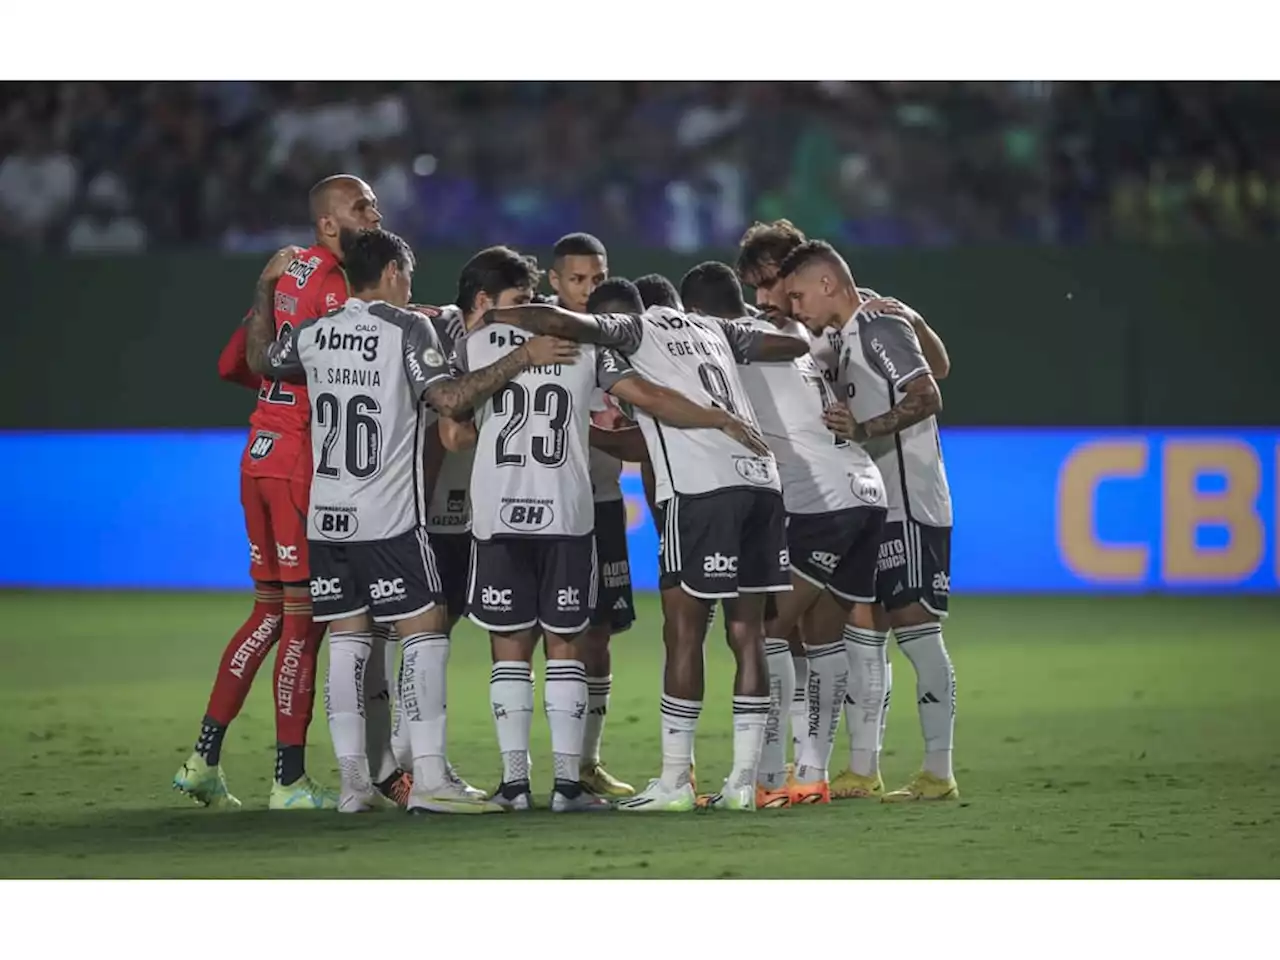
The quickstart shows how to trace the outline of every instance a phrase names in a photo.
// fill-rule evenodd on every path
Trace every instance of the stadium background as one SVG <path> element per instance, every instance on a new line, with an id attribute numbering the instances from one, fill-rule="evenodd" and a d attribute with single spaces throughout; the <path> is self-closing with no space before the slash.
<path id="1" fill-rule="evenodd" d="M 727 259 L 750 221 L 785 216 L 842 247 L 859 281 L 916 305 L 947 341 L 955 372 L 944 384 L 943 446 L 956 503 L 952 619 L 946 628 L 960 676 L 959 780 L 983 807 L 859 834 L 866 855 L 852 864 L 816 839 L 803 863 L 785 859 L 785 838 L 727 827 L 715 844 L 681 824 L 656 841 L 639 827 L 584 827 L 568 847 L 595 864 L 476 847 L 475 834 L 446 834 L 434 873 L 469 875 L 487 863 L 501 875 L 1274 875 L 1275 755 L 1276 586 L 1280 585 L 1280 471 L 1273 274 L 1280 222 L 1280 91 L 1274 83 L 8 84 L 0 88 L 0 272 L 8 317 L 0 353 L 0 587 L 0 606 L 7 657 L 0 734 L 11 820 L 0 828 L 9 875 L 296 875 L 312 869 L 303 833 L 250 820 L 219 828 L 224 858 L 210 862 L 201 827 L 176 816 L 157 824 L 170 757 L 186 750 L 217 652 L 242 615 L 247 559 L 235 477 L 253 395 L 216 380 L 216 355 L 245 309 L 260 263 L 282 242 L 307 242 L 304 197 L 314 179 L 341 168 L 370 179 L 389 227 L 409 237 L 419 255 L 415 300 L 448 303 L 459 265 L 480 245 L 506 241 L 546 261 L 557 236 L 582 228 L 602 237 L 615 275 L 661 271 L 676 280 L 701 258 Z M 653 690 L 661 647 L 629 640 L 616 654 L 611 759 L 635 781 L 654 765 Z M 65 764 L 97 764 L 103 735 L 114 744 L 116 792 L 108 822 L 83 809 Z M 241 785 L 270 735 L 263 693 L 229 739 Z M 451 699 L 451 734 L 464 758 L 493 754 L 488 717 Z M 909 698 L 892 711 L 886 776 L 905 776 L 919 748 Z M 653 586 L 655 539 L 631 476 L 633 563 L 639 586 Z M 422 864 L 387 853 L 339 862 L 347 876 L 421 875 Z M 708 767 L 728 749 L 719 689 L 708 691 Z M 451 671 L 484 679 L 483 645 L 460 644 Z M 911 859 L 943 836 L 951 859 Z M 657 607 L 645 599 L 640 624 L 651 640 Z M 663 857 L 664 842 L 697 851 L 693 860 Z M 54 787 L 38 795 L 17 786 L 33 777 Z"/>

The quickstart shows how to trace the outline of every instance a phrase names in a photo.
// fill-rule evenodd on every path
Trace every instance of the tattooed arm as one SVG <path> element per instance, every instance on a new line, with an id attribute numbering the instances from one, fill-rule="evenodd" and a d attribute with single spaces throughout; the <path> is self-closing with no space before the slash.
<path id="1" fill-rule="evenodd" d="M 931 374 L 924 373 L 913 378 L 903 385 L 904 395 L 894 407 L 884 414 L 858 424 L 844 405 L 829 408 L 824 414 L 824 419 L 829 429 L 839 437 L 859 443 L 896 433 L 942 411 L 942 401 L 939 388 Z"/>
<path id="2" fill-rule="evenodd" d="M 579 348 L 576 343 L 551 337 L 536 337 L 487 366 L 458 376 L 441 375 L 433 376 L 431 368 L 425 363 L 421 366 L 425 380 L 420 393 L 441 416 L 453 419 L 464 419 L 466 413 L 485 401 L 515 376 L 530 367 L 574 363 L 578 356 Z M 424 329 L 428 326 L 423 320 Z M 437 351 L 433 356 L 440 357 Z"/>
<path id="3" fill-rule="evenodd" d="M 254 374 L 281 379 L 293 379 L 282 374 L 278 366 L 273 367 L 268 349 L 277 338 L 274 320 L 274 293 L 276 284 L 294 258 L 303 251 L 300 247 L 290 246 L 281 249 L 272 257 L 262 272 L 256 286 L 253 309 L 246 326 L 246 338 L 245 355 L 247 365 Z"/>
<path id="4" fill-rule="evenodd" d="M 594 343 L 613 348 L 623 354 L 629 354 L 637 349 L 643 334 L 643 325 L 639 317 L 628 315 L 590 315 L 574 313 L 550 304 L 529 304 L 488 310 L 483 317 L 484 324 L 507 323 L 534 333 L 585 343 Z"/>

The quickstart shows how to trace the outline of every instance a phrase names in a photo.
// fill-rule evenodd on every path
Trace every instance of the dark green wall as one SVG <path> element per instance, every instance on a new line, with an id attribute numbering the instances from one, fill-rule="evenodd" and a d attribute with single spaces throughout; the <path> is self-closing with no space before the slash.
<path id="1" fill-rule="evenodd" d="M 1279 342 L 1269 284 L 1280 246 L 1212 246 L 1166 250 L 1119 248 L 1062 249 L 1038 248 L 926 251 L 849 251 L 857 281 L 913 303 L 946 339 L 953 363 L 953 376 L 944 383 L 945 424 L 1172 425 L 1260 425 L 1280 423 L 1274 360 Z M 9 260 L 0 265 L 0 284 L 8 292 L 0 374 L 0 428 L 198 427 L 242 424 L 253 404 L 250 392 L 223 384 L 216 377 L 216 355 L 246 308 L 263 258 L 157 254 L 143 258 Z M 414 292 L 418 302 L 448 302 L 465 252 L 423 252 Z M 657 269 L 676 280 L 699 257 L 614 252 L 613 273 L 633 276 Z"/>

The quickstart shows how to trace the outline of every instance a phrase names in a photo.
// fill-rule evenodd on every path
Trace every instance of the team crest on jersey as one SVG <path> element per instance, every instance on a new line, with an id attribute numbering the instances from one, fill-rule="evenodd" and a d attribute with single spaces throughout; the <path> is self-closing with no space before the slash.
<path id="1" fill-rule="evenodd" d="M 466 495 L 467 491 L 464 489 L 454 489 L 448 491 L 446 505 L 446 510 L 451 513 L 460 513 L 464 511 L 466 506 Z"/>
<path id="2" fill-rule="evenodd" d="M 279 435 L 260 431 L 254 438 L 249 449 L 250 459 L 257 461 L 265 459 L 271 452 Z"/>
<path id="3" fill-rule="evenodd" d="M 769 485 L 773 479 L 773 468 L 772 461 L 763 458 L 753 457 L 735 457 L 735 468 L 738 474 L 749 483 L 757 485 Z"/>
<path id="4" fill-rule="evenodd" d="M 274 298 L 275 308 L 277 311 L 289 314 L 296 314 L 298 302 L 297 298 L 277 291 Z"/>
<path id="5" fill-rule="evenodd" d="M 293 260 L 285 271 L 285 275 L 294 279 L 298 289 L 302 289 L 314 273 L 321 265 L 323 260 L 318 256 L 313 256 L 306 260 L 297 259 Z"/>
<path id="6" fill-rule="evenodd" d="M 441 353 L 433 347 L 429 346 L 423 350 L 422 357 L 424 363 L 430 367 L 439 367 L 443 365 L 444 359 Z"/>

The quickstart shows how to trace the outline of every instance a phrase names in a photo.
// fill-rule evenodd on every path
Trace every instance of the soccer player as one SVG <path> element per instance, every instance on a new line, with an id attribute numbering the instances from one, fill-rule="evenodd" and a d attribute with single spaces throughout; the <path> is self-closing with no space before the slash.
<path id="1" fill-rule="evenodd" d="M 595 531 L 599 563 L 598 596 L 590 627 L 580 645 L 587 676 L 589 703 L 583 743 L 582 783 L 599 796 L 615 798 L 634 795 L 634 787 L 611 775 L 601 761 L 601 749 L 612 684 L 610 637 L 630 629 L 635 617 L 628 549 L 626 511 L 620 481 L 622 462 L 596 445 L 602 438 L 593 430 L 594 441 L 589 451 L 591 482 L 595 507 Z M 556 301 L 570 311 L 584 312 L 590 294 L 608 275 L 607 251 L 599 239 L 585 232 L 563 236 L 553 247 L 553 259 L 548 279 L 556 295 Z M 619 427 L 620 413 L 601 390 L 592 404 L 593 422 L 605 430 Z"/>
<path id="2" fill-rule="evenodd" d="M 306 379 L 312 407 L 311 434 L 314 466 L 308 521 L 314 619 L 330 625 L 330 668 L 326 692 L 331 734 L 341 774 L 340 812 L 362 812 L 378 801 L 367 761 L 363 677 L 372 644 L 371 622 L 395 624 L 403 650 L 404 708 L 415 760 L 409 812 L 497 813 L 501 808 L 469 796 L 447 777 L 445 671 L 448 653 L 447 616 L 434 555 L 423 526 L 422 444 L 426 403 L 442 415 L 458 417 L 530 366 L 574 362 L 577 346 L 549 339 L 532 340 L 492 365 L 460 378 L 451 377 L 436 330 L 423 315 L 404 309 L 409 300 L 414 260 L 407 243 L 384 230 L 369 230 L 344 245 L 345 266 L 352 293 L 336 312 L 308 321 L 273 342 L 269 314 L 273 284 L 271 270 L 284 268 L 274 260 L 258 284 L 245 353 L 252 370 L 286 380 Z"/>
<path id="3" fill-rule="evenodd" d="M 863 634 L 861 644 L 845 643 L 856 690 L 847 695 L 844 712 L 850 735 L 850 766 L 830 781 L 830 794 L 837 799 L 882 797 L 883 784 L 879 774 L 879 757 L 892 689 L 892 667 L 883 653 L 877 651 L 874 640 Z M 807 240 L 804 234 L 788 220 L 782 219 L 767 223 L 755 222 L 741 238 L 736 270 L 741 282 L 755 287 L 757 308 L 776 325 L 783 325 L 791 318 L 791 304 L 777 270 L 788 254 Z M 951 369 L 945 344 L 919 313 L 893 299 L 882 305 L 907 317 L 915 330 L 936 381 L 945 379 Z M 791 730 L 804 730 L 808 713 L 808 665 L 798 633 L 790 638 L 797 681 L 791 709 Z M 841 342 L 839 329 L 827 329 L 824 334 L 812 337 L 811 355 L 829 384 L 837 388 Z M 868 749 L 865 742 L 871 726 L 877 726 L 875 749 Z M 874 290 L 859 288 L 859 295 L 866 300 L 879 296 Z M 877 632 L 888 632 L 888 621 L 879 615 Z M 871 716 L 876 698 L 882 700 L 878 721 Z M 884 698 L 877 696 L 879 676 L 883 675 Z M 798 759 L 802 740 L 797 735 L 794 751 Z"/>
<path id="4" fill-rule="evenodd" d="M 857 643 L 865 632 L 875 633 L 875 585 L 878 550 L 885 518 L 885 493 L 879 469 L 861 448 L 833 435 L 824 422 L 824 411 L 837 401 L 810 354 L 793 361 L 745 365 L 738 371 L 763 433 L 777 459 L 786 514 L 792 591 L 776 595 L 773 614 L 766 624 L 765 648 L 770 678 L 770 712 L 758 775 L 757 806 L 772 808 L 830 800 L 827 767 L 849 680 L 846 644 Z M 802 329 L 794 320 L 777 327 L 769 319 L 749 317 L 735 271 L 724 263 L 706 262 L 691 269 L 682 280 L 680 295 L 689 312 L 765 332 L 778 330 L 806 340 Z M 808 726 L 797 761 L 795 783 L 787 784 L 783 713 L 793 701 L 795 681 L 792 653 L 787 639 L 803 619 L 808 667 Z"/>
<path id="5" fill-rule="evenodd" d="M 554 784 L 549 805 L 555 813 L 609 809 L 609 801 L 584 788 L 581 779 L 582 735 L 588 701 L 587 677 L 578 644 L 596 609 L 598 566 L 588 451 L 591 401 L 600 388 L 668 426 L 709 431 L 744 453 L 767 450 L 748 422 L 711 403 L 700 405 L 639 375 L 613 350 L 585 345 L 581 364 L 571 367 L 549 366 L 526 369 L 477 409 L 478 436 L 472 479 L 474 545 L 468 616 L 490 633 L 493 659 L 490 696 L 505 773 L 493 801 L 515 810 L 531 809 L 528 753 L 533 701 L 531 663 L 540 627 L 547 650 L 544 698 L 554 758 Z M 455 362 L 463 371 L 504 356 L 530 338 L 527 332 L 500 320 L 528 308 L 513 306 L 487 311 L 486 325 L 470 331 L 457 347 Z M 509 250 L 509 270 L 515 271 L 527 262 Z"/>
<path id="6" fill-rule="evenodd" d="M 464 612 L 471 550 L 469 489 L 475 430 L 450 419 L 441 419 L 430 409 L 424 415 L 427 422 L 423 448 L 423 486 L 427 504 L 425 526 L 437 563 L 447 615 L 446 634 L 450 634 Z M 367 736 L 371 769 L 376 762 L 375 781 L 389 772 L 413 768 L 413 755 L 403 708 L 405 700 L 395 665 L 397 649 L 390 624 L 374 624 L 375 647 L 365 678 L 368 717 Z M 449 357 L 466 329 L 463 312 L 454 304 L 431 311 L 430 319 L 441 342 L 441 352 Z M 479 799 L 488 794 L 464 781 L 450 763 L 446 764 L 446 776 L 460 791 Z M 385 724 L 390 723 L 390 678 L 395 678 L 397 707 L 388 747 Z M 380 641 L 384 654 L 381 664 L 377 655 Z M 404 777 L 406 788 L 411 788 L 412 777 Z"/>
<path id="7" fill-rule="evenodd" d="M 666 659 L 662 705 L 662 775 L 636 796 L 618 801 L 618 809 L 630 811 L 689 811 L 697 802 L 690 780 L 695 732 L 704 694 L 703 651 L 710 604 L 723 600 L 727 622 L 726 633 L 737 664 L 734 688 L 734 763 L 722 792 L 711 799 L 710 806 L 741 810 L 755 810 L 755 779 L 770 701 L 763 635 L 763 594 L 790 589 L 783 506 L 776 464 L 771 453 L 750 454 L 720 432 L 703 429 L 673 429 L 641 413 L 639 420 L 654 467 L 661 525 L 661 579 Z M 591 310 L 623 310 L 618 315 L 578 315 L 553 306 L 533 305 L 492 312 L 486 319 L 508 321 L 534 332 L 555 331 L 555 335 L 613 348 L 627 357 L 640 374 L 699 403 L 714 405 L 756 426 L 754 415 L 737 373 L 737 362 L 792 359 L 808 351 L 807 343 L 797 338 L 726 326 L 658 306 L 645 311 L 633 283 L 611 279 L 594 291 Z"/>
<path id="8" fill-rule="evenodd" d="M 255 585 L 255 608 L 223 652 L 194 751 L 172 780 L 175 788 L 208 806 L 241 806 L 228 789 L 219 758 L 227 729 L 239 712 L 261 664 L 277 640 L 274 686 L 277 750 L 276 771 L 269 799 L 269 809 L 315 809 L 336 807 L 337 797 L 305 775 L 305 742 L 313 708 L 316 659 L 324 628 L 312 624 L 305 520 L 311 476 L 311 458 L 308 434 L 309 407 L 306 389 L 254 374 L 244 361 L 245 329 L 242 325 L 224 349 L 218 364 L 221 377 L 258 390 L 258 403 L 250 419 L 251 428 L 241 464 L 241 497 L 250 547 L 250 573 Z M 369 186 L 356 177 L 340 175 L 321 180 L 310 192 L 309 203 L 317 241 L 289 265 L 274 291 L 274 328 L 282 334 L 333 309 L 347 299 L 347 282 L 341 266 L 340 236 L 380 223 L 377 201 Z"/>
<path id="9" fill-rule="evenodd" d="M 941 394 L 910 322 L 878 310 L 878 302 L 865 303 L 843 258 L 825 241 L 807 241 L 792 251 L 778 267 L 795 316 L 816 334 L 837 327 L 841 332 L 840 370 L 848 401 L 827 409 L 827 424 L 838 435 L 863 445 L 876 459 L 888 487 L 890 515 L 880 550 L 878 596 L 888 613 L 899 647 L 912 663 L 917 676 L 917 704 L 925 745 L 923 768 L 905 787 L 882 796 L 885 801 L 958 799 L 959 793 L 952 767 L 955 702 L 955 674 L 943 640 L 941 622 L 947 614 L 952 507 L 935 417 L 942 408 Z"/>

